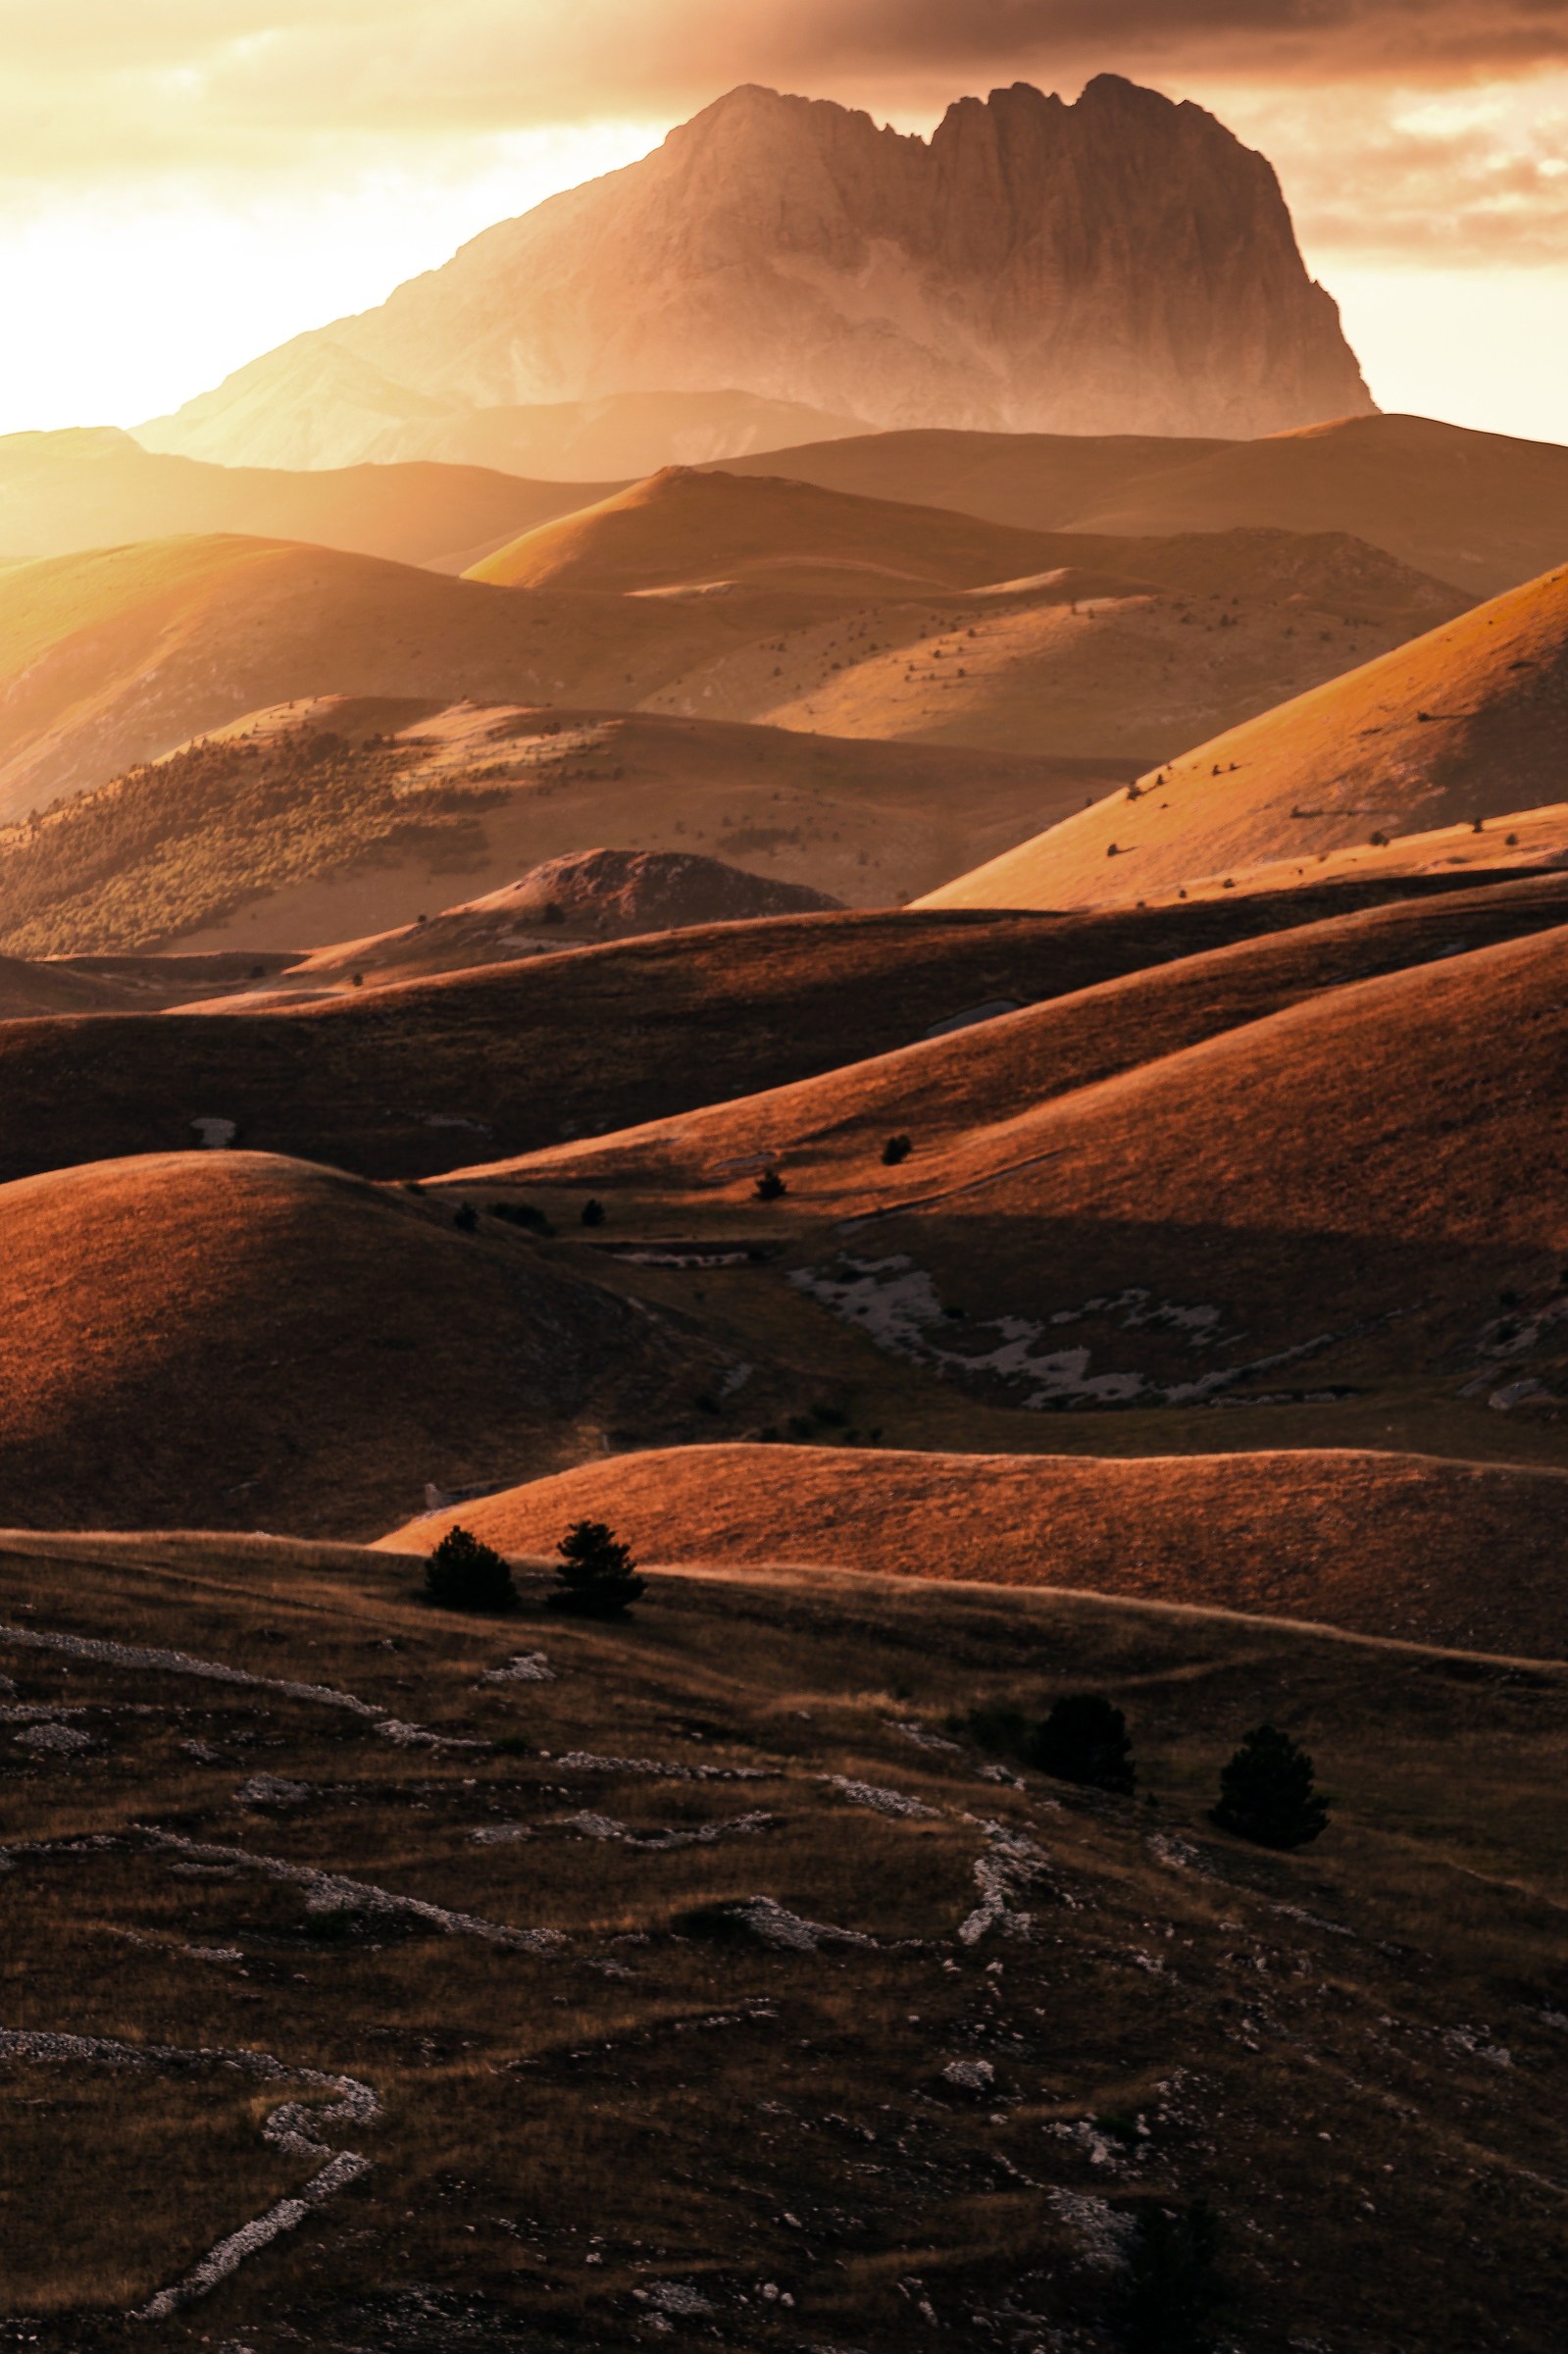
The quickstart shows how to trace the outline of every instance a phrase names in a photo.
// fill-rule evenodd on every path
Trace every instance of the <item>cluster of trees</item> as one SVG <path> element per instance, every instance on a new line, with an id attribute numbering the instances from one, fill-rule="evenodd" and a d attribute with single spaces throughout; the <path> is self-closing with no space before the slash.
<path id="1" fill-rule="evenodd" d="M 547 1607 L 576 1615 L 603 1620 L 624 1618 L 646 1589 L 630 1551 L 604 1523 L 583 1518 L 573 1525 L 560 1545 L 555 1587 L 547 1596 Z M 459 1525 L 453 1525 L 429 1557 L 426 1574 L 426 1597 L 437 1607 L 475 1613 L 498 1613 L 515 1608 L 518 1598 L 511 1565 L 501 1554 Z"/>

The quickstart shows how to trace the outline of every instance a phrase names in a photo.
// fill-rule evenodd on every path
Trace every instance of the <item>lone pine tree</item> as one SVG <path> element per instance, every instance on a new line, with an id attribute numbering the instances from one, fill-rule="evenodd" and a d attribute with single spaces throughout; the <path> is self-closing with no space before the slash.
<path id="1" fill-rule="evenodd" d="M 480 1612 L 497 1612 L 509 1609 L 517 1599 L 511 1569 L 503 1557 L 459 1525 L 453 1525 L 428 1559 L 425 1589 L 428 1600 L 441 1608 Z"/>
<path id="2" fill-rule="evenodd" d="M 1217 1825 L 1256 1844 L 1287 1851 L 1309 1843 L 1321 1834 L 1329 1822 L 1328 1802 L 1315 1790 L 1313 1759 L 1286 1733 L 1266 1722 L 1248 1734 L 1221 1773 L 1221 1796 L 1209 1816 Z"/>
<path id="3" fill-rule="evenodd" d="M 550 1608 L 582 1616 L 608 1619 L 624 1616 L 645 1590 L 645 1581 L 637 1572 L 630 1550 L 616 1539 L 607 1524 L 585 1519 L 573 1524 L 562 1544 L 556 1573 L 559 1584 L 547 1599 Z"/>

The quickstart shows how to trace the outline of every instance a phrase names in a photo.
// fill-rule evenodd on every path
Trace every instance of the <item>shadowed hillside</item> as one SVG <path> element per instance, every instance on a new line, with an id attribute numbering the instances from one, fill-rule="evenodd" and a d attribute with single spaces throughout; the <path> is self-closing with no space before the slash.
<path id="1" fill-rule="evenodd" d="M 449 1207 L 424 1204 L 323 1169 L 250 1153 L 182 1153 L 89 1164 L 0 1189 L 0 1486 L 16 1523 L 248 1526 L 261 1522 L 327 1533 L 370 1532 L 430 1480 L 452 1484 L 488 1472 L 497 1456 L 547 1468 L 580 1453 L 606 1412 L 679 1410 L 724 1360 L 678 1320 L 655 1319 L 549 1261 L 532 1241 L 497 1228 L 481 1237 L 454 1228 Z"/>
<path id="2" fill-rule="evenodd" d="M 1461 921 L 1488 939 L 1560 920 L 1562 880 L 1487 895 L 1460 918 L 1441 888 L 1411 884 L 1412 909 L 1322 943 L 1295 931 L 1303 908 L 1290 894 L 1092 918 L 890 913 L 810 915 L 700 927 L 387 987 L 346 988 L 341 950 L 325 959 L 326 1000 L 282 1005 L 274 993 L 311 982 L 261 974 L 262 1005 L 214 996 L 211 1011 L 9 1021 L 0 1032 L 0 1176 L 189 1145 L 198 1120 L 232 1124 L 240 1144 L 394 1178 L 430 1175 L 492 1153 L 519 1153 L 612 1134 L 604 1147 L 569 1147 L 568 1181 L 578 1166 L 609 1182 L 671 1182 L 667 1140 L 633 1139 L 629 1155 L 612 1132 L 715 1105 L 689 1128 L 692 1166 L 821 1137 L 825 1181 L 859 1202 L 878 1119 L 914 1119 L 929 1131 L 938 1102 L 956 1090 L 957 1129 L 1095 1076 L 1340 979 L 1432 955 Z M 1259 966 L 1174 972 L 1122 1002 L 1072 995 L 1229 941 L 1282 933 Z M 1063 1002 L 921 1047 L 929 1033 L 1037 998 Z M 761 1090 L 839 1072 L 780 1122 Z M 1328 907 L 1356 903 L 1345 892 L 1327 896 Z"/>
<path id="3" fill-rule="evenodd" d="M 1262 2348 L 1309 2335 L 1347 2354 L 1469 2354 L 1497 2334 L 1522 2354 L 1554 2354 L 1564 2268 L 1558 2234 L 1562 1850 L 1549 1805 L 1568 1759 L 1563 1670 L 1141 1604 L 784 1570 L 658 1576 L 629 1624 L 593 1627 L 544 1612 L 545 1575 L 524 1570 L 518 1611 L 488 1622 L 427 1607 L 416 1562 L 382 1552 L 246 1536 L 9 1535 L 0 1548 L 0 1660 L 20 1695 L 8 1705 L 6 1934 L 14 1984 L 3 2041 L 9 2287 L 43 2354 L 109 2354 L 131 2338 L 451 2353 L 534 2339 L 601 2354 L 667 2333 L 771 2350 L 820 2343 L 905 2354 L 912 2341 L 1055 2336 L 1117 2346 L 1142 2217 L 1207 2200 L 1239 2281 L 1226 2323 Z M 1334 1802 L 1329 1831 L 1293 1855 L 1251 1848 L 1206 1818 L 1238 1733 L 1267 1714 L 1309 1746 Z M 989 1755 L 969 1728 L 1088 1689 L 1127 1712 L 1139 1782 L 1134 1799 L 1084 1790 Z M 89 2151 L 93 2196 L 61 2202 Z M 206 2250 L 228 2268 L 204 2302 Z"/>
<path id="4" fill-rule="evenodd" d="M 770 1210 L 790 1290 L 856 1335 L 868 1382 L 878 1353 L 975 1399 L 1037 1415 L 1281 1407 L 1323 1410 L 1387 1399 L 1390 1413 L 1492 1423 L 1498 1409 L 1555 1429 L 1568 1386 L 1568 1185 L 1550 1106 L 1568 1086 L 1560 883 L 1502 887 L 1499 900 L 1539 892 L 1518 937 L 1479 947 L 1464 939 L 1476 915 L 1334 925 L 1112 983 L 953 1040 L 628 1138 L 609 1138 L 453 1177 L 466 1193 L 509 1182 L 549 1203 L 552 1189 L 612 1190 L 618 1232 L 701 1238 L 756 1231 L 745 1207 L 759 1169 L 776 1168 L 789 1190 Z M 735 1317 L 770 1317 L 764 1290 L 740 1278 Z M 879 1142 L 896 1134 L 908 1145 L 892 1166 Z"/>

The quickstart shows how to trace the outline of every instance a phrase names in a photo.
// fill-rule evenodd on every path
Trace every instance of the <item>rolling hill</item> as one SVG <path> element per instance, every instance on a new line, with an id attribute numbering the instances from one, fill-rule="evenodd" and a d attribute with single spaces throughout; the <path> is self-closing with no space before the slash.
<path id="1" fill-rule="evenodd" d="M 1418 416 L 1348 417 L 1245 441 L 1111 435 L 891 431 L 723 462 L 726 472 L 781 474 L 841 492 L 951 509 L 1017 529 L 1140 537 L 1267 529 L 1351 535 L 1481 599 L 1522 584 L 1560 562 L 1568 534 L 1568 452 L 1563 446 L 1485 434 Z"/>
<path id="2" fill-rule="evenodd" d="M 1296 894 L 1063 920 L 984 915 L 825 914 L 699 927 L 390 987 L 345 988 L 323 1003 L 276 1004 L 278 957 L 255 978 L 263 1005 L 224 998 L 214 1015 L 175 1012 L 8 1022 L 0 1031 L 0 1177 L 190 1144 L 195 1121 L 234 1122 L 240 1143 L 392 1179 L 448 1170 L 485 1151 L 523 1152 L 741 1098 L 737 1120 L 750 1120 L 757 1092 L 885 1054 L 986 1007 L 1056 998 L 1228 942 L 1294 929 L 1305 910 Z M 1456 919 L 1438 913 L 1361 953 L 1393 962 L 1449 938 Z M 1402 894 L 1445 907 L 1444 889 L 1395 880 L 1391 886 L 1342 886 L 1315 900 L 1321 910 Z M 960 1071 L 991 1068 L 989 1041 L 976 1030 L 971 1044 L 942 1049 Z M 1489 929 L 1549 920 L 1549 913 L 1523 902 L 1513 912 L 1469 919 Z M 1309 954 L 1300 960 L 1296 987 L 1317 985 L 1329 968 Z M 328 986 L 342 980 L 342 950 L 325 956 Z M 200 959 L 197 970 L 232 974 L 234 959 Z M 863 1069 L 847 1083 L 854 1101 L 873 1074 Z"/>
<path id="3" fill-rule="evenodd" d="M 258 1522 L 322 1533 L 369 1532 L 432 1480 L 453 1486 L 511 1458 L 548 1468 L 582 1452 L 606 1413 L 667 1414 L 688 1429 L 690 1392 L 725 1366 L 683 1320 L 651 1316 L 548 1260 L 532 1242 L 499 1228 L 474 1237 L 454 1228 L 449 1211 L 323 1169 L 253 1153 L 178 1153 L 80 1166 L 0 1189 L 0 1488 L 18 1524 L 252 1526 Z"/>
<path id="4" fill-rule="evenodd" d="M 745 477 L 672 467 L 573 514 L 533 528 L 476 567 L 472 576 L 502 586 L 578 588 L 631 595 L 683 588 L 789 587 L 862 596 L 903 589 L 965 588 L 1016 580 L 1063 562 L 1054 540 L 920 504 L 895 504 L 766 475 Z"/>
<path id="5" fill-rule="evenodd" d="M 140 949 L 173 942 L 200 950 L 327 947 L 408 924 L 454 903 L 505 888 L 541 863 L 606 844 L 668 856 L 715 854 L 757 872 L 765 888 L 808 888 L 848 903 L 889 904 L 931 888 L 987 852 L 1016 844 L 1126 773 L 1114 763 L 847 742 L 709 721 L 476 701 L 444 708 L 436 698 L 329 695 L 247 714 L 177 752 L 0 831 L 0 948 L 32 955 Z M 201 628 L 181 654 L 178 692 L 189 706 L 212 686 L 199 660 L 211 639 Z M 484 625 L 508 619 L 503 591 L 477 591 Z M 549 618 L 535 612 L 526 651 L 531 677 Z M 295 615 L 278 615 L 277 652 L 290 650 Z M 117 725 L 133 723 L 136 685 L 128 679 Z M 427 650 L 465 661 L 458 611 L 451 644 Z M 375 647 L 358 649 L 354 661 L 397 667 Z M 79 742 L 80 724 L 52 740 Z"/>
<path id="6" fill-rule="evenodd" d="M 768 1321 L 779 1279 L 858 1336 L 867 1380 L 876 1352 L 977 1399 L 1041 1415 L 1312 1407 L 1363 1401 L 1366 1414 L 1492 1421 L 1488 1408 L 1560 1424 L 1568 1389 L 1568 1181 L 1550 1106 L 1568 1081 L 1561 880 L 1500 887 L 1495 932 L 1473 903 L 1324 925 L 1129 977 L 987 1024 L 974 1034 L 643 1131 L 454 1173 L 449 1183 L 477 1201 L 509 1183 L 537 1201 L 609 1193 L 619 1235 L 689 1237 L 687 1252 L 756 1234 L 755 1173 L 774 1167 L 789 1189 L 767 1212 L 781 1263 L 744 1284 L 732 1315 Z M 894 1134 L 908 1143 L 892 1166 L 881 1148 Z"/>
<path id="7" fill-rule="evenodd" d="M 324 545 L 345 551 L 459 572 L 483 549 L 601 497 L 621 476 L 597 475 L 579 482 L 533 482 L 473 464 L 363 464 L 342 469 L 293 472 L 262 465 L 231 469 L 187 456 L 154 455 L 126 433 L 106 428 L 0 436 L 0 562 L 29 561 L 140 540 L 229 533 Z"/>
<path id="8" fill-rule="evenodd" d="M 1560 801 L 1568 742 L 1568 568 L 1491 600 L 1409 644 L 1216 738 L 1003 857 L 930 896 L 936 904 L 1066 906 L 1161 896 L 1260 864 L 1295 864 L 1370 841 L 1507 816 Z"/>
<path id="9" fill-rule="evenodd" d="M 415 1519 L 379 1541 L 386 1550 L 428 1553 L 455 1523 L 510 1556 L 548 1557 L 577 1519 L 607 1521 L 642 1563 L 834 1568 L 910 1578 L 1070 1589 L 1328 1623 L 1357 1632 L 1498 1652 L 1560 1656 L 1568 1630 L 1568 1572 L 1560 1544 L 1568 1472 L 1344 1451 L 1114 1458 L 899 1453 L 842 1447 L 709 1445 L 598 1461 Z"/>
<path id="10" fill-rule="evenodd" d="M 1464 610 L 1466 596 L 1348 536 L 1260 530 L 1156 538 L 1021 532 L 945 513 L 771 478 L 676 469 L 530 534 L 475 568 L 475 578 L 542 589 L 568 588 L 731 610 L 736 634 L 643 698 L 643 708 L 845 736 L 1130 759 L 1156 758 L 1279 701 Z M 767 600 L 741 641 L 747 598 Z"/>
<path id="11" fill-rule="evenodd" d="M 442 706 L 468 696 L 491 703 L 536 700 L 591 679 L 608 700 L 633 663 L 670 635 L 656 608 L 600 600 L 539 600 L 365 556 L 231 536 L 152 541 L 15 568 L 0 577 L 0 818 L 14 818 L 62 794 L 91 788 L 256 710 L 327 692 L 363 698 L 422 696 Z"/>

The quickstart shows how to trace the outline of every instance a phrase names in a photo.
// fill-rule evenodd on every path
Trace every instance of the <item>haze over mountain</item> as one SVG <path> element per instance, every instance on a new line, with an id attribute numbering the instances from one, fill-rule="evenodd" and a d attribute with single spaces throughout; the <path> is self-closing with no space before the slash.
<path id="1" fill-rule="evenodd" d="M 220 532 L 281 538 L 458 572 L 497 542 L 594 500 L 620 480 L 615 475 L 571 484 L 534 482 L 475 464 L 378 464 L 301 473 L 264 466 L 227 467 L 154 454 L 115 428 L 13 435 L 0 439 L 0 562 L 21 562 L 139 540 Z"/>
<path id="2" fill-rule="evenodd" d="M 1253 435 L 1372 408 L 1331 298 L 1307 277 L 1273 170 L 1202 110 L 1103 75 L 1072 106 L 1024 84 L 954 104 L 928 143 L 837 106 L 743 85 L 675 131 L 652 156 L 492 229 L 376 309 L 298 337 L 144 432 L 150 446 L 228 461 L 326 466 L 406 450 L 388 425 L 426 435 L 481 410 L 645 393 L 739 392 L 891 426 Z"/>

